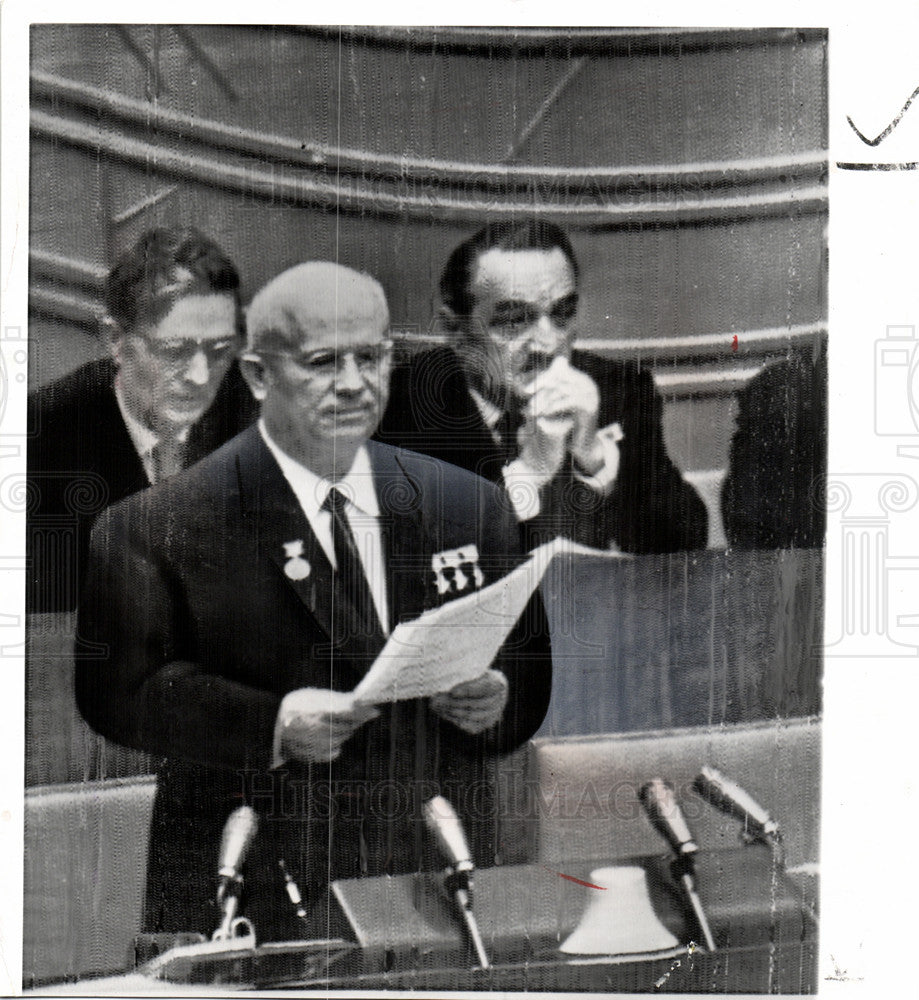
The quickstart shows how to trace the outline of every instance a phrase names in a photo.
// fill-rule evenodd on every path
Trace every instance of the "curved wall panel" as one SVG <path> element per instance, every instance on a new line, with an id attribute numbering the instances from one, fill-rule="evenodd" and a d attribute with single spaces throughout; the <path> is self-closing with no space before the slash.
<path id="1" fill-rule="evenodd" d="M 668 446 L 684 471 L 723 467 L 731 428 L 731 395 L 766 359 L 825 333 L 826 119 L 825 34 L 819 30 L 497 29 L 42 25 L 32 35 L 32 239 L 33 384 L 53 378 L 91 352 L 100 307 L 100 280 L 116 255 L 150 224 L 198 224 L 226 246 L 242 270 L 246 298 L 277 271 L 306 258 L 332 258 L 376 274 L 386 287 L 396 329 L 411 338 L 431 334 L 440 268 L 454 245 L 488 219 L 541 214 L 569 227 L 584 275 L 578 336 L 606 353 L 637 355 L 651 365 L 668 403 Z"/>

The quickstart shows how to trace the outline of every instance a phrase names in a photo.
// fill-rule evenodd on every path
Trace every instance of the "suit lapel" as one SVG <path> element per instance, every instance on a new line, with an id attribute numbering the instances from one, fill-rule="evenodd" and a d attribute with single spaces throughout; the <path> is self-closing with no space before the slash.
<path id="1" fill-rule="evenodd" d="M 496 442 L 469 390 L 469 385 L 458 357 L 451 351 L 452 376 L 449 383 L 451 400 L 443 411 L 448 420 L 443 427 L 449 435 L 458 426 L 465 428 L 462 437 L 466 457 L 455 463 L 492 482 L 502 482 L 502 469 L 505 459 L 503 447 Z"/>
<path id="2" fill-rule="evenodd" d="M 99 440 L 104 450 L 104 460 L 100 462 L 100 467 L 111 470 L 111 475 L 106 477 L 110 482 L 113 502 L 146 488 L 150 485 L 142 462 L 136 450 L 118 404 L 114 388 L 116 369 L 110 360 L 104 359 L 93 376 L 101 379 L 102 390 L 99 396 L 99 413 L 93 420 L 93 426 L 86 431 L 87 440 Z M 99 434 L 99 428 L 106 428 L 106 435 Z"/>
<path id="3" fill-rule="evenodd" d="M 367 445 L 374 471 L 374 481 L 380 509 L 380 522 L 388 591 L 389 625 L 391 630 L 403 618 L 415 617 L 424 609 L 425 595 L 425 573 L 431 569 L 419 563 L 424 554 L 430 551 L 430 543 L 422 514 L 422 499 L 420 485 L 407 471 L 396 450 L 370 441 Z"/>
<path id="4" fill-rule="evenodd" d="M 333 569 L 287 481 L 255 426 L 244 432 L 237 460 L 237 475 L 242 513 L 261 553 L 273 562 L 282 585 L 290 588 L 329 641 L 330 665 L 351 671 L 353 684 L 360 679 L 381 650 L 384 640 L 382 633 L 369 635 L 358 626 L 346 602 L 337 599 Z M 381 517 L 384 527 L 384 556 L 388 566 L 387 536 L 400 540 L 406 534 L 417 539 L 420 520 L 411 513 L 398 513 L 391 525 L 385 515 L 387 499 L 397 496 L 397 490 L 381 488 L 374 470 L 378 497 L 382 496 Z M 308 573 L 301 563 L 293 565 L 291 553 L 300 549 L 302 542 L 302 556 L 296 557 L 308 563 Z M 390 587 L 390 593 L 399 593 L 399 588 Z M 405 475 L 399 470 L 398 479 L 404 481 Z M 389 475 L 383 481 L 392 482 L 394 477 Z M 403 542 L 395 541 L 397 552 Z M 395 608 L 390 597 L 391 616 Z"/>
<path id="5" fill-rule="evenodd" d="M 257 427 L 252 427 L 243 434 L 243 445 L 237 458 L 237 476 L 240 492 L 240 503 L 244 520 L 257 539 L 257 546 L 275 565 L 283 585 L 290 588 L 330 639 L 333 635 L 333 570 L 327 558 L 285 477 L 262 439 Z M 294 562 L 291 554 L 300 548 L 302 542 L 302 555 L 298 558 L 308 565 Z"/>

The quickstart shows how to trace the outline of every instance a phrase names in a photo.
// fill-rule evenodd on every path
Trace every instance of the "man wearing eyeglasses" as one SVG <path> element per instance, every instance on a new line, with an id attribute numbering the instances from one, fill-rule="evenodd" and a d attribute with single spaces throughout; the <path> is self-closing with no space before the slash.
<path id="1" fill-rule="evenodd" d="M 568 238 L 556 225 L 537 221 L 489 224 L 453 251 L 440 280 L 444 323 L 452 340 L 450 346 L 425 352 L 394 372 L 390 402 L 378 438 L 459 464 L 505 487 L 518 516 L 527 548 L 560 535 L 595 547 L 642 553 L 704 548 L 707 537 L 707 516 L 701 500 L 667 455 L 661 423 L 662 405 L 648 370 L 631 361 L 612 361 L 574 347 L 578 301 L 578 265 Z"/>
<path id="2" fill-rule="evenodd" d="M 263 817 L 246 869 L 247 910 L 261 937 L 301 937 L 305 928 L 285 891 L 285 878 L 294 879 L 309 910 L 332 879 L 419 871 L 439 864 L 421 818 L 423 801 L 443 793 L 463 817 L 478 860 L 491 864 L 500 852 L 487 761 L 517 746 L 536 731 L 548 707 L 552 670 L 547 624 L 539 596 L 534 596 L 491 665 L 478 676 L 435 695 L 373 706 L 341 704 L 379 655 L 394 625 L 499 579 L 523 559 L 515 520 L 493 484 L 435 459 L 370 441 L 387 401 L 391 361 L 388 308 L 382 289 L 372 278 L 332 263 L 312 262 L 283 272 L 255 296 L 247 312 L 247 344 L 241 368 L 260 407 L 259 421 L 195 467 L 106 511 L 94 532 L 89 571 L 80 609 L 79 634 L 89 645 L 78 650 L 77 699 L 85 718 L 109 739 L 168 758 L 159 776 L 150 850 L 146 923 L 148 930 L 212 930 L 215 859 L 223 822 L 234 807 L 247 800 Z M 101 647 L 110 652 L 103 662 L 91 655 Z"/>
<path id="3" fill-rule="evenodd" d="M 29 515 L 29 611 L 61 611 L 73 609 L 92 524 L 102 508 L 180 471 L 233 436 L 254 418 L 252 401 L 233 362 L 240 346 L 239 276 L 233 263 L 213 241 L 193 230 L 156 229 L 145 232 L 109 273 L 105 288 L 109 358 L 88 363 L 30 396 L 29 429 L 35 436 L 28 446 L 28 471 L 36 502 Z"/>

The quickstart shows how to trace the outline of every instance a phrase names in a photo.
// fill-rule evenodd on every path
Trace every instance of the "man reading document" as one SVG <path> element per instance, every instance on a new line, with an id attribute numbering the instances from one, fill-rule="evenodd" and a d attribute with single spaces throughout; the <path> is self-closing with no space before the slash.
<path id="1" fill-rule="evenodd" d="M 552 681 L 548 629 L 538 594 L 533 596 L 492 663 L 476 677 L 425 697 L 368 704 L 347 697 L 371 668 L 395 625 L 494 582 L 523 561 L 514 516 L 493 484 L 438 460 L 369 441 L 387 402 L 391 359 L 386 299 L 374 279 L 335 264 L 316 262 L 293 267 L 258 292 L 248 311 L 243 373 L 260 407 L 260 422 L 187 471 L 112 508 L 96 527 L 80 612 L 77 696 L 86 719 L 108 738 L 162 755 L 151 840 L 146 907 L 147 929 L 213 931 L 218 919 L 212 901 L 221 828 L 228 814 L 244 800 L 260 813 L 259 833 L 247 861 L 245 910 L 261 938 L 303 934 L 285 889 L 285 876 L 295 881 L 309 908 L 333 879 L 414 871 L 437 864 L 422 821 L 422 802 L 443 793 L 464 819 L 478 862 L 492 864 L 498 848 L 486 761 L 532 736 L 546 713 Z"/>

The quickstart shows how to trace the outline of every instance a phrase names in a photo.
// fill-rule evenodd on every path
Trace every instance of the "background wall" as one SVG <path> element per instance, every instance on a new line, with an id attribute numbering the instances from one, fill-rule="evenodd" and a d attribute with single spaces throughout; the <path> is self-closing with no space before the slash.
<path id="1" fill-rule="evenodd" d="M 495 29 L 306 28 L 40 25 L 32 30 L 30 382 L 43 385 L 100 352 L 101 282 L 116 256 L 150 225 L 196 225 L 221 242 L 241 268 L 245 299 L 280 270 L 303 259 L 330 258 L 371 272 L 384 283 L 403 350 L 430 334 L 440 268 L 454 246 L 488 219 L 541 215 L 568 227 L 582 268 L 581 342 L 609 355 L 637 357 L 650 366 L 665 400 L 665 431 L 670 454 L 710 503 L 713 544 L 722 540 L 716 500 L 733 428 L 734 393 L 766 363 L 826 336 L 826 35 L 819 30 Z M 820 553 L 724 553 L 655 556 L 609 569 L 590 557 L 571 566 L 571 577 L 545 585 L 559 666 L 544 736 L 693 725 L 708 748 L 727 723 L 818 712 L 823 573 Z M 30 793 L 27 814 L 25 945 L 26 982 L 120 967 L 125 959 L 113 912 L 127 942 L 137 927 L 152 782 L 96 782 L 151 770 L 155 761 L 102 741 L 78 717 L 72 697 L 73 617 L 31 616 L 27 640 L 27 784 L 41 786 Z M 651 755 L 640 757 L 643 773 L 671 773 Z M 817 772 L 812 752 L 794 763 L 805 779 Z M 801 800 L 815 832 L 816 797 L 809 788 Z M 101 856 L 118 892 L 97 879 Z M 782 770 L 773 762 L 755 759 L 756 773 Z"/>
<path id="2" fill-rule="evenodd" d="M 733 393 L 766 362 L 825 334 L 826 33 L 817 30 L 503 29 L 296 28 L 42 25 L 32 29 L 32 385 L 48 382 L 98 352 L 99 283 L 116 255 L 150 225 L 192 223 L 224 245 L 241 268 L 246 299 L 273 274 L 302 259 L 331 258 L 375 274 L 387 289 L 395 328 L 411 339 L 430 333 L 440 269 L 453 246 L 488 219 L 541 214 L 569 227 L 584 274 L 578 337 L 606 354 L 638 356 L 651 365 L 666 401 L 665 432 L 672 457 L 701 490 L 716 494 L 733 426 Z"/>

